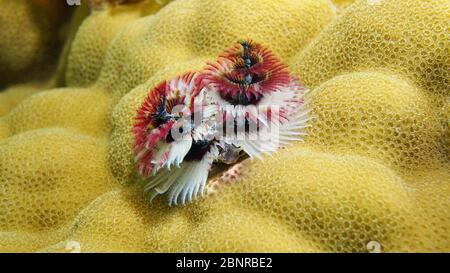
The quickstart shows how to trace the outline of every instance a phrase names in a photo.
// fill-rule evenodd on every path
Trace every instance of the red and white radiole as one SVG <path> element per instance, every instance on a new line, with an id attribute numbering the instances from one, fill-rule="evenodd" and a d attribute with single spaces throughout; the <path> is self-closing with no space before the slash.
<path id="1" fill-rule="evenodd" d="M 259 44 L 248 41 L 243 41 L 221 54 L 216 62 L 208 64 L 204 70 L 197 78 L 199 90 L 204 93 L 206 104 L 217 104 L 222 113 L 226 129 L 225 137 L 227 142 L 241 149 L 248 154 L 251 158 L 256 157 L 261 158 L 263 153 L 270 154 L 279 149 L 281 145 L 285 145 L 294 140 L 300 140 L 309 118 L 308 113 L 305 108 L 304 96 L 307 90 L 296 77 L 290 75 L 287 68 L 271 51 Z M 233 129 L 235 133 L 230 133 Z"/>
<path id="2" fill-rule="evenodd" d="M 210 63 L 200 72 L 190 72 L 171 80 L 163 82 L 151 90 L 137 113 L 135 125 L 132 130 L 134 135 L 134 149 L 137 172 L 146 180 L 145 191 L 149 192 L 151 200 L 159 194 L 167 193 L 169 205 L 185 204 L 203 193 L 209 173 L 215 162 L 231 164 L 237 161 L 243 152 L 251 158 L 263 158 L 263 154 L 270 154 L 294 141 L 302 141 L 309 118 L 304 96 L 307 90 L 298 79 L 290 74 L 286 66 L 266 47 L 250 41 L 243 41 L 224 51 L 214 63 Z"/>

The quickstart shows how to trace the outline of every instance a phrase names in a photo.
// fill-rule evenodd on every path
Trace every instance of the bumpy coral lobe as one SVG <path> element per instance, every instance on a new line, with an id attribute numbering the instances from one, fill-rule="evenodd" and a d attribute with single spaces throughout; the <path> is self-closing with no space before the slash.
<path id="1" fill-rule="evenodd" d="M 63 1 L 33 0 L 18 0 L 14 1 L 0 0 L 0 24 L 2 27 L 0 34 L 0 91 L 7 85 L 17 82 L 42 81 L 50 76 L 55 68 L 59 50 L 63 42 L 61 38 L 65 37 L 62 27 L 66 26 L 67 19 L 70 18 L 71 11 L 67 4 Z"/>
<path id="2" fill-rule="evenodd" d="M 190 86 L 195 79 L 196 73 L 192 71 L 169 81 L 164 81 L 151 90 L 139 109 L 136 115 L 136 121 L 132 130 L 135 140 L 134 151 L 138 162 L 137 167 L 140 174 L 146 177 L 150 175 L 154 167 L 151 163 L 156 147 L 159 141 L 165 141 L 170 142 L 174 140 L 170 138 L 170 132 L 177 121 L 171 113 L 175 106 L 184 105 L 189 109 L 186 113 L 190 112 L 190 104 L 189 95 L 190 90 L 186 90 L 186 86 Z M 163 156 L 162 160 L 167 157 Z"/>
<path id="3" fill-rule="evenodd" d="M 99 10 L 103 9 L 107 7 L 107 5 L 117 5 L 130 4 L 140 2 L 144 0 L 89 0 L 89 5 L 92 10 Z"/>
<path id="4" fill-rule="evenodd" d="M 198 77 L 200 90 L 205 86 L 209 86 L 215 89 L 223 99 L 234 105 L 245 105 L 256 104 L 264 94 L 268 94 L 277 91 L 279 88 L 288 84 L 290 80 L 289 73 L 286 66 L 267 48 L 259 44 L 252 41 L 242 41 L 220 55 L 218 59 L 215 63 L 209 63 L 205 68 L 203 74 Z"/>
<path id="5" fill-rule="evenodd" d="M 448 113 L 448 28 L 449 0 L 382 0 L 380 5 L 369 5 L 367 0 L 356 1 L 336 18 L 336 11 L 329 0 L 176 0 L 153 16 L 132 5 L 95 12 L 84 21 L 71 45 L 69 63 L 65 75 L 67 88 L 50 90 L 28 98 L 0 119 L 0 251 L 66 251 L 67 241 L 80 242 L 82 252 L 265 252 L 367 251 L 366 244 L 371 241 L 380 242 L 382 252 L 409 251 L 449 252 L 450 248 L 449 196 L 450 192 Z M 142 197 L 142 191 L 132 192 L 120 185 L 134 183 L 133 138 L 131 131 L 137 111 L 150 90 L 160 82 L 192 69 L 201 69 L 207 60 L 213 60 L 218 52 L 243 37 L 250 37 L 268 46 L 311 88 L 309 101 L 315 118 L 304 144 L 298 144 L 263 161 L 256 161 L 245 167 L 245 178 L 231 186 L 221 186 L 220 194 L 200 200 L 183 208 L 170 208 L 158 202 L 151 209 Z M 15 91 L 0 99 L 20 93 Z"/>

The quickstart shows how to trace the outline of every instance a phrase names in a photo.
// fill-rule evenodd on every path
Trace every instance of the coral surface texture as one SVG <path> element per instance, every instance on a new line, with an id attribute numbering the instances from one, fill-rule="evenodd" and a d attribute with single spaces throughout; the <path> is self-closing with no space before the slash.
<path id="1" fill-rule="evenodd" d="M 372 252 L 450 252 L 450 0 L 264 0 L 82 1 L 80 6 L 61 5 L 49 0 L 0 0 L 0 187 L 0 252 Z M 183 206 L 168 207 L 164 197 L 157 197 L 150 205 L 140 186 L 134 162 L 132 129 L 137 111 L 150 90 L 159 83 L 186 72 L 200 70 L 220 53 L 242 39 L 250 39 L 270 48 L 310 90 L 307 96 L 311 119 L 304 142 L 297 142 L 261 160 L 246 159 L 233 167 L 237 175 L 230 178 L 217 173 L 210 176 L 204 197 Z"/>

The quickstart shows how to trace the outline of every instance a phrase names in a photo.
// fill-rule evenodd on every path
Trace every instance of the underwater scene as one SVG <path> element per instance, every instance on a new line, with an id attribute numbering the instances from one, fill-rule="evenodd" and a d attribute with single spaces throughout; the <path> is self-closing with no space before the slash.
<path id="1" fill-rule="evenodd" d="M 0 0 L 0 252 L 53 253 L 90 252 L 175 253 L 291 253 L 450 252 L 450 0 L 6 0 Z"/>

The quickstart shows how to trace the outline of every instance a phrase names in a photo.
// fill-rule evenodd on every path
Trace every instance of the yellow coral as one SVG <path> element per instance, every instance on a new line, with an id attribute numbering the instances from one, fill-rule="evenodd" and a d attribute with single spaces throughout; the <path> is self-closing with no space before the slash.
<path id="1" fill-rule="evenodd" d="M 450 59 L 448 39 L 448 21 L 450 17 L 450 3 L 445 0 L 421 1 L 379 1 L 380 5 L 375 5 L 368 1 L 361 0 L 346 9 L 343 15 L 338 18 L 304 51 L 299 53 L 297 57 L 292 60 L 294 71 L 301 76 L 308 86 L 316 87 L 321 83 L 341 74 L 356 71 L 382 69 L 407 78 L 414 84 L 423 89 L 437 105 L 442 105 L 445 101 L 450 83 L 449 67 Z"/>
<path id="2" fill-rule="evenodd" d="M 1 95 L 10 102 L 0 102 L 0 200 L 0 251 L 87 252 L 220 251 L 365 252 L 370 241 L 380 242 L 382 251 L 449 251 L 450 171 L 449 164 L 448 41 L 445 35 L 449 11 L 448 1 L 381 0 L 379 5 L 372 5 L 367 1 L 356 1 L 335 18 L 335 8 L 329 0 L 250 0 L 177 0 L 162 8 L 151 1 L 110 6 L 92 13 L 82 24 L 68 48 L 67 65 L 61 65 L 67 87 L 40 92 L 19 103 L 14 90 Z M 215 193 L 185 207 L 167 208 L 159 197 L 151 207 L 136 184 L 133 170 L 131 129 L 135 112 L 150 88 L 160 81 L 189 70 L 199 69 L 222 50 L 241 38 L 251 38 L 271 48 L 312 90 L 308 99 L 314 117 L 305 143 L 292 146 L 263 161 L 243 161 L 243 174 L 232 183 L 216 182 Z"/>
<path id="3" fill-rule="evenodd" d="M 4 90 L 0 94 L 0 117 L 5 115 L 16 106 L 23 100 L 36 93 L 42 89 L 39 84 L 35 84 L 31 83 L 32 84 L 21 84 L 15 85 Z"/>
<path id="4" fill-rule="evenodd" d="M 346 8 L 345 7 L 353 3 L 356 0 L 332 0 L 334 4 L 335 3 L 338 7 Z"/>
<path id="5" fill-rule="evenodd" d="M 10 131 L 10 135 L 13 135 L 35 129 L 51 127 L 60 127 L 74 129 L 85 134 L 95 136 L 104 136 L 108 133 L 109 125 L 110 96 L 105 91 L 92 89 L 63 88 L 61 89 L 55 89 L 40 92 L 22 102 L 7 115 L 0 120 L 0 124 L 6 124 Z"/>
<path id="6" fill-rule="evenodd" d="M 72 49 L 68 58 L 67 71 L 65 81 L 68 86 L 86 86 L 95 82 L 103 64 L 103 58 L 109 44 L 116 34 L 129 22 L 143 15 L 141 10 L 133 6 L 126 8 L 116 8 L 113 10 L 109 9 L 104 12 L 95 12 L 85 20 L 83 22 L 78 31 L 74 40 L 71 44 Z M 161 6 L 154 4 L 153 11 Z"/>
<path id="7" fill-rule="evenodd" d="M 58 1 L 57 3 L 43 0 L 18 0 L 14 1 L 0 0 L 0 24 L 2 28 L 0 35 L 0 90 L 5 85 L 17 81 L 25 82 L 25 80 L 38 79 L 49 75 L 54 67 L 54 62 L 57 56 L 57 49 L 61 43 L 58 31 L 64 21 L 66 16 L 69 16 L 65 3 Z"/>
<path id="8" fill-rule="evenodd" d="M 0 229 L 5 230 L 28 231 L 38 231 L 56 228 L 75 216 L 79 211 L 97 196 L 113 187 L 113 179 L 109 172 L 103 155 L 106 147 L 105 142 L 99 139 L 93 138 L 65 129 L 49 128 L 50 129 L 33 130 L 18 134 L 1 142 L 0 149 L 2 156 L 0 160 L 0 182 L 2 186 L 1 198 Z M 34 212 L 30 214 L 23 213 L 30 210 Z"/>
<path id="9" fill-rule="evenodd" d="M 376 72 L 360 72 L 339 76 L 327 81 L 314 90 L 310 98 L 312 110 L 316 117 L 311 126 L 309 141 L 309 145 L 316 145 L 325 150 L 335 153 L 350 153 L 363 155 L 371 158 L 378 159 L 399 172 L 407 174 L 413 171 L 433 169 L 442 164 L 445 153 L 442 144 L 446 130 L 441 124 L 442 120 L 425 91 L 414 86 L 405 79 L 395 75 Z"/>

